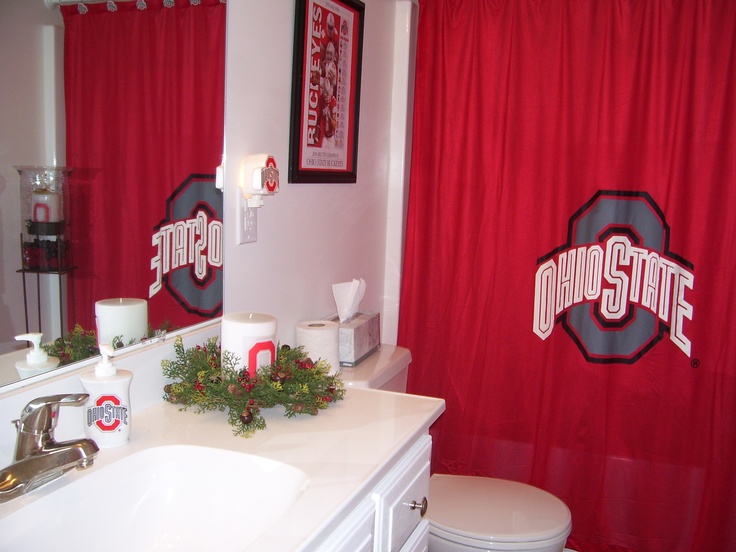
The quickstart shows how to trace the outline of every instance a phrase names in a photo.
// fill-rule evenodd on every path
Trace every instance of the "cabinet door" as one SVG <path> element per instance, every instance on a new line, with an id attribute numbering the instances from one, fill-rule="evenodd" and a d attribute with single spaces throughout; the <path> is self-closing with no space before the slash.
<path id="1" fill-rule="evenodd" d="M 429 532 L 429 522 L 425 519 L 423 519 L 410 536 L 402 548 L 400 552 L 428 552 Z"/>
<path id="2" fill-rule="evenodd" d="M 429 488 L 431 437 L 425 434 L 397 464 L 384 480 L 376 488 L 373 495 L 376 506 L 375 548 L 377 552 L 399 551 L 418 525 L 423 514 L 422 503 L 426 504 Z"/>
<path id="3" fill-rule="evenodd" d="M 334 552 L 339 551 L 362 552 L 374 552 L 374 534 L 375 504 L 370 498 L 366 498 L 340 525 L 316 551 L 321 552 Z"/>

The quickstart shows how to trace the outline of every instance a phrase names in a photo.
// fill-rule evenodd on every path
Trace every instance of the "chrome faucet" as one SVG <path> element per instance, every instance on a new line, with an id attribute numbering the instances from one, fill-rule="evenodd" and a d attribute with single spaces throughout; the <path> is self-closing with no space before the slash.
<path id="1" fill-rule="evenodd" d="M 0 503 L 9 501 L 59 477 L 66 472 L 74 468 L 83 469 L 92 465 L 99 448 L 91 438 L 60 442 L 54 440 L 54 431 L 58 419 L 59 407 L 65 405 L 78 406 L 84 404 L 89 394 L 63 394 L 36 398 L 25 406 L 18 420 L 13 420 L 18 432 L 13 463 L 0 472 Z"/>

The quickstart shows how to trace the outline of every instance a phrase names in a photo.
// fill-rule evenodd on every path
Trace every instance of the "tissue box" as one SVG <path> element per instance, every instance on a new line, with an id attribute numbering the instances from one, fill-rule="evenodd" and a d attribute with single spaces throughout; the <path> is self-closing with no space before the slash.
<path id="1" fill-rule="evenodd" d="M 341 366 L 354 366 L 378 348 L 380 344 L 380 313 L 358 313 L 345 322 L 339 323 L 339 360 Z M 335 315 L 331 320 L 339 322 L 339 318 Z"/>

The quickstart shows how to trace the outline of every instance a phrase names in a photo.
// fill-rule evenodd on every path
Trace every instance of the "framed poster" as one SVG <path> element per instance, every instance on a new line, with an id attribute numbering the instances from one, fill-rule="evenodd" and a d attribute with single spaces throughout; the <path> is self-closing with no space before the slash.
<path id="1" fill-rule="evenodd" d="M 289 183 L 355 183 L 357 178 L 357 152 L 364 16 L 364 4 L 358 0 L 296 0 L 289 167 Z"/>

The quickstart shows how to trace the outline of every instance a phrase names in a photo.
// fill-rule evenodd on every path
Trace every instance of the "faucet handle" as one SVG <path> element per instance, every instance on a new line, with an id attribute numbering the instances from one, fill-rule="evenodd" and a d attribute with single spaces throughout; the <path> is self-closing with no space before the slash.
<path id="1" fill-rule="evenodd" d="M 22 411 L 19 420 L 15 420 L 16 426 L 19 431 L 28 433 L 39 434 L 51 433 L 56 425 L 58 417 L 58 410 L 60 406 L 65 405 L 77 406 L 84 404 L 89 395 L 85 393 L 79 394 L 61 394 L 42 397 L 31 400 Z"/>

